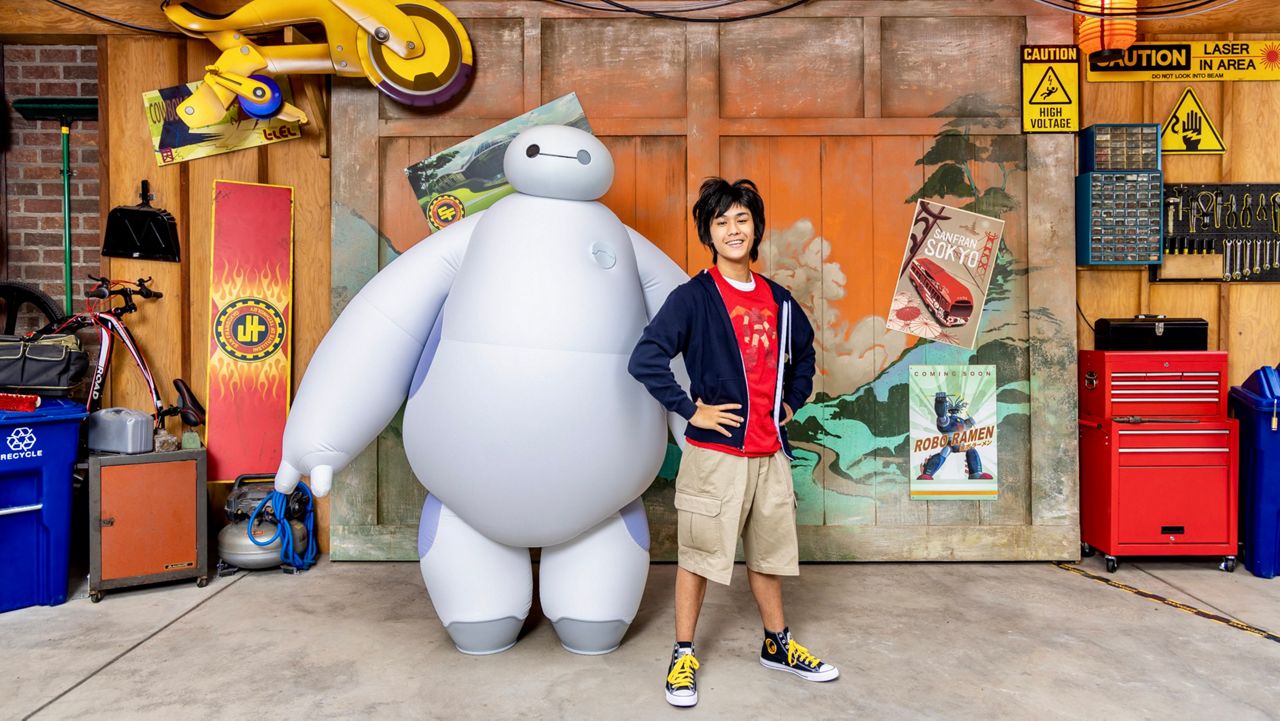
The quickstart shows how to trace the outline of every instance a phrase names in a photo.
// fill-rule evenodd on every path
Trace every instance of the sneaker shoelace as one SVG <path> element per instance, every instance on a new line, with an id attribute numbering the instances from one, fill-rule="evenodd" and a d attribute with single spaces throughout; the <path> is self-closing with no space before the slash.
<path id="1" fill-rule="evenodd" d="M 685 654 L 678 658 L 671 670 L 667 678 L 668 684 L 675 688 L 684 687 L 690 687 L 693 685 L 694 671 L 698 669 L 700 665 L 696 658 L 691 654 Z"/>
<path id="2" fill-rule="evenodd" d="M 794 666 L 797 661 L 811 668 L 819 668 L 822 664 L 821 660 L 812 655 L 809 650 L 796 642 L 792 639 L 789 639 L 787 648 L 788 656 L 788 665 Z"/>

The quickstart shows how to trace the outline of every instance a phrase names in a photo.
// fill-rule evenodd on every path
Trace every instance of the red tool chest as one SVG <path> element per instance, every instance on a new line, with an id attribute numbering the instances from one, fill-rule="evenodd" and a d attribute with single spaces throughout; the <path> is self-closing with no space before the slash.
<path id="1" fill-rule="evenodd" d="M 1091 556 L 1096 548 L 1105 554 L 1107 571 L 1116 571 L 1119 556 L 1186 555 L 1221 555 L 1223 570 L 1235 570 L 1237 546 L 1237 421 L 1226 417 L 1227 354 L 1219 352 L 1134 352 L 1082 351 L 1079 367 L 1081 415 L 1080 422 L 1082 555 Z"/>
<path id="2" fill-rule="evenodd" d="M 1214 351 L 1151 352 L 1144 351 L 1081 351 L 1079 366 L 1080 416 L 1101 419 L 1121 416 L 1160 417 L 1208 417 L 1225 418 L 1227 414 L 1227 353 Z"/>

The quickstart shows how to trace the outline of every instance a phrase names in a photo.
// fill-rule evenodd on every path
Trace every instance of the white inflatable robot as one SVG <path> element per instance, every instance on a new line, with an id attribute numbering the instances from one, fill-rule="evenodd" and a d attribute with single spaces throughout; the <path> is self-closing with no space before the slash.
<path id="1" fill-rule="evenodd" d="M 290 492 L 302 475 L 310 475 L 316 495 L 328 494 L 333 472 L 344 467 L 374 439 L 408 398 L 402 430 L 410 465 L 430 493 L 423 508 L 419 539 L 420 566 L 431 601 L 459 651 L 471 654 L 495 653 L 512 647 L 532 605 L 531 547 L 541 547 L 540 603 L 565 648 L 581 654 L 605 653 L 616 648 L 637 610 L 648 572 L 648 528 L 640 496 L 657 473 L 665 452 L 667 420 L 681 440 L 684 420 L 666 412 L 626 370 L 628 358 L 646 323 L 686 274 L 663 253 L 596 201 L 613 182 L 613 162 L 604 144 L 588 133 L 566 126 L 538 126 L 518 134 L 505 153 L 504 170 L 517 192 L 427 238 L 383 269 L 352 299 L 318 348 L 298 391 L 284 434 L 277 490 Z"/>

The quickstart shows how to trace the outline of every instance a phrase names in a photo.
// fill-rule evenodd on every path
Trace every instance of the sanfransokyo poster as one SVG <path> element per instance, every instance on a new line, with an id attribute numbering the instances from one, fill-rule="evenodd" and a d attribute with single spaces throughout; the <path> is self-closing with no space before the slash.
<path id="1" fill-rule="evenodd" d="M 997 496 L 997 398 L 996 365 L 947 366 L 939 365 L 910 365 L 909 372 L 911 498 L 915 500 L 994 500 Z"/>
<path id="2" fill-rule="evenodd" d="M 921 199 L 917 203 L 915 214 L 886 325 L 888 329 L 966 348 L 973 348 L 1004 228 L 1004 221 Z"/>

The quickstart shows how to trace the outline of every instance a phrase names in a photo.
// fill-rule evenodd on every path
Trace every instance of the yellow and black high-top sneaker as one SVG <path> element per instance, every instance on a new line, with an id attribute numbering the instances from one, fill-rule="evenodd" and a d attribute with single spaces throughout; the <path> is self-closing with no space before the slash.
<path id="1" fill-rule="evenodd" d="M 762 647 L 760 659 L 761 664 L 767 668 L 790 672 L 808 681 L 823 682 L 837 679 L 840 673 L 836 667 L 817 658 L 792 638 L 789 628 L 784 628 L 781 632 L 765 631 L 765 637 Z"/>
<path id="2" fill-rule="evenodd" d="M 696 705 L 698 698 L 696 679 L 696 672 L 699 667 L 699 663 L 695 657 L 692 644 L 684 645 L 677 643 L 673 650 L 665 687 L 666 700 L 672 705 L 680 707 L 690 707 Z"/>

